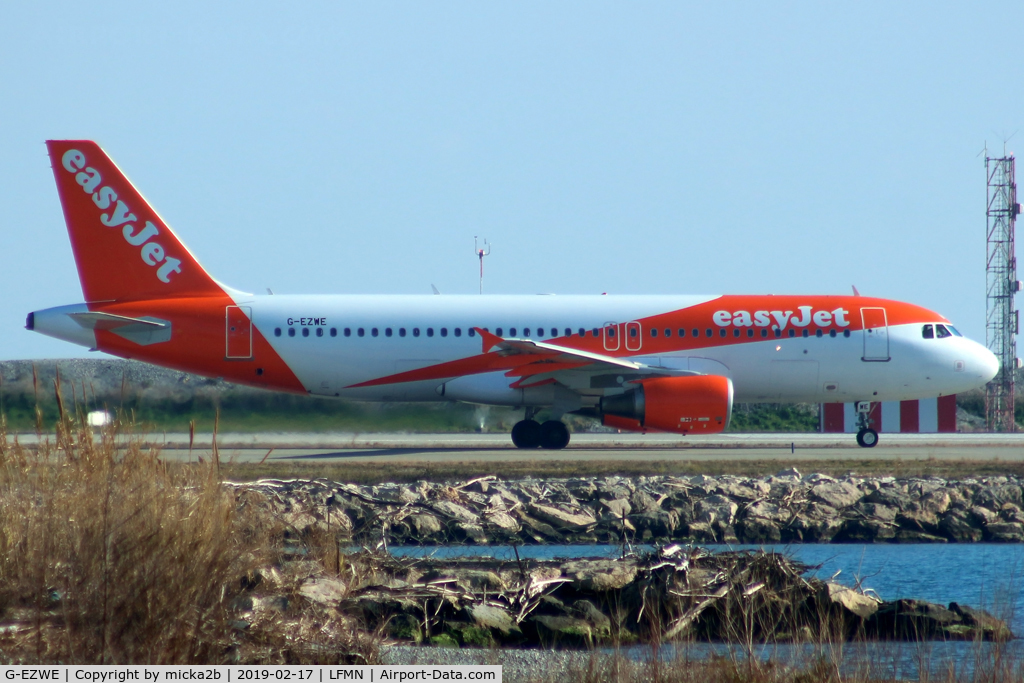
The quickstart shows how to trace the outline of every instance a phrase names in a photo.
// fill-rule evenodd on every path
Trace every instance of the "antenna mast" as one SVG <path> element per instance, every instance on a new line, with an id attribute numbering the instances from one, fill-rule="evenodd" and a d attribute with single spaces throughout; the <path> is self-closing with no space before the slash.
<path id="1" fill-rule="evenodd" d="M 986 387 L 986 427 L 989 432 L 1015 432 L 1015 376 L 1018 366 L 1016 355 L 1016 336 L 1019 332 L 1018 312 L 1014 306 L 1014 297 L 1021 286 L 1017 279 L 1015 251 L 1015 220 L 1021 209 L 1016 199 L 1015 160 L 1013 154 L 1007 155 L 1004 149 L 1004 156 L 999 158 L 986 157 L 987 195 L 987 270 L 986 345 L 1000 360 L 1000 369 L 996 376 Z"/>
<path id="2" fill-rule="evenodd" d="M 484 257 L 490 255 L 491 251 L 491 247 L 485 237 L 483 243 L 483 248 L 480 248 L 478 244 L 478 237 L 474 235 L 474 250 L 479 259 L 479 292 L 482 296 L 483 289 L 484 267 Z"/>

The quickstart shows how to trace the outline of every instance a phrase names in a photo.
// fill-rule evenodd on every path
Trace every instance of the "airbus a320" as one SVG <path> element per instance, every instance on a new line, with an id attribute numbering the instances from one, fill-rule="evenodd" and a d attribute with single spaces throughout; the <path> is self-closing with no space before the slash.
<path id="1" fill-rule="evenodd" d="M 213 279 L 101 148 L 92 141 L 48 141 L 48 149 L 85 301 L 29 313 L 26 328 L 106 353 L 243 384 L 286 392 L 371 401 L 453 401 L 524 408 L 525 416 L 510 433 L 516 447 L 561 449 L 571 440 L 562 416 L 581 413 L 619 429 L 712 435 L 727 429 L 734 402 L 861 402 L 933 398 L 981 387 L 998 373 L 998 359 L 983 346 L 964 337 L 945 317 L 918 305 L 871 297 L 814 295 L 636 296 L 475 296 L 255 295 L 235 290 Z M 856 439 L 861 446 L 875 446 L 878 433 L 863 419 Z M 532 419 L 543 409 L 549 417 L 543 424 Z"/>

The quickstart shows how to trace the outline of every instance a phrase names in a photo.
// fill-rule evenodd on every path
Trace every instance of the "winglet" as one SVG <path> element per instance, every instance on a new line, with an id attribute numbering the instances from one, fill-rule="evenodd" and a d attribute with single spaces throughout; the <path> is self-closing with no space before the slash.
<path id="1" fill-rule="evenodd" d="M 482 338 L 482 353 L 488 353 L 496 346 L 504 341 L 504 339 L 485 330 L 478 327 L 473 328 Z"/>

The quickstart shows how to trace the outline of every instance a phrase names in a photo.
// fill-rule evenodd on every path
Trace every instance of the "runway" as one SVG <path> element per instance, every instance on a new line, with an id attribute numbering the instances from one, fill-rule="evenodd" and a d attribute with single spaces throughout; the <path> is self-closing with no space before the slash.
<path id="1" fill-rule="evenodd" d="M 838 461 L 891 460 L 1024 461 L 1024 434 L 883 434 L 876 448 L 859 448 L 852 434 L 732 434 L 703 437 L 684 437 L 666 434 L 574 434 L 569 447 L 560 451 L 516 449 L 506 434 L 227 433 L 217 436 L 220 461 L 242 464 L 263 462 L 380 463 L 416 462 L 425 463 L 465 462 L 560 461 L 700 461 L 721 460 Z M 165 460 L 192 460 L 211 457 L 212 434 L 197 434 L 190 447 L 188 434 L 150 434 L 146 442 L 161 449 Z"/>

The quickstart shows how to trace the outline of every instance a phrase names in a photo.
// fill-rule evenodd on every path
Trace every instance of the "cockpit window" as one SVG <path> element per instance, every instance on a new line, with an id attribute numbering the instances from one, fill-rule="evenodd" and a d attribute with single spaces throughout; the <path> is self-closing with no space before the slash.
<path id="1" fill-rule="evenodd" d="M 922 333 L 923 339 L 934 339 L 934 332 L 933 325 L 927 324 L 923 326 Z"/>
<path id="2" fill-rule="evenodd" d="M 943 325 L 940 324 L 935 326 L 936 328 L 937 338 L 944 338 L 951 337 L 952 333 Z"/>
<path id="3" fill-rule="evenodd" d="M 948 324 L 947 328 L 951 331 L 954 336 L 960 337 L 964 336 L 953 326 Z"/>

